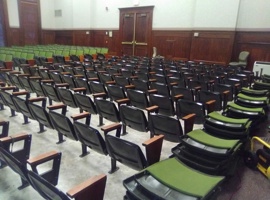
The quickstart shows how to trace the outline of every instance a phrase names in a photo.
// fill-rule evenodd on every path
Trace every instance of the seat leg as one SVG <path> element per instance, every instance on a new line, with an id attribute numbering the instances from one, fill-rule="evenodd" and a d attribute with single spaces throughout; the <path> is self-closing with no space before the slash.
<path id="1" fill-rule="evenodd" d="M 62 134 L 58 132 L 58 142 L 55 144 L 60 144 L 64 142 L 66 140 L 63 139 L 63 135 Z"/>
<path id="2" fill-rule="evenodd" d="M 81 144 L 82 150 L 82 155 L 81 153 L 80 157 L 83 157 L 89 154 L 90 152 L 87 151 L 87 146 L 83 144 Z"/>
<path id="3" fill-rule="evenodd" d="M 104 125 L 103 121 L 103 117 L 99 116 L 99 125 L 97 126 L 101 126 Z"/>
<path id="4" fill-rule="evenodd" d="M 127 134 L 126 129 L 126 125 L 122 124 L 123 129 L 122 134 L 122 135 L 126 135 Z"/>
<path id="5" fill-rule="evenodd" d="M 15 111 L 12 109 L 10 109 L 11 113 L 11 116 L 9 117 L 13 117 L 16 116 Z"/>
<path id="6" fill-rule="evenodd" d="M 90 125 L 91 119 L 91 114 L 87 117 L 86 118 L 85 123 L 86 125 Z"/>
<path id="7" fill-rule="evenodd" d="M 112 158 L 111 159 L 111 170 L 107 173 L 111 174 L 115 172 L 119 169 L 116 165 L 116 160 Z"/>
<path id="8" fill-rule="evenodd" d="M 0 169 L 1 169 L 7 166 L 5 162 L 4 161 L 0 159 Z"/>
<path id="9" fill-rule="evenodd" d="M 24 115 L 23 114 L 24 119 L 24 123 L 22 124 L 28 124 L 29 122 L 28 117 Z"/>
<path id="10" fill-rule="evenodd" d="M 39 127 L 40 129 L 38 133 L 42 133 L 46 131 L 44 128 L 44 125 L 40 123 L 39 122 Z"/>
<path id="11" fill-rule="evenodd" d="M 0 110 L 4 110 L 4 105 L 2 104 L 0 104 Z"/>
<path id="12" fill-rule="evenodd" d="M 29 187 L 29 185 L 28 181 L 27 181 L 22 178 L 21 179 L 22 185 L 17 188 L 20 190 L 26 188 L 28 185 Z"/>

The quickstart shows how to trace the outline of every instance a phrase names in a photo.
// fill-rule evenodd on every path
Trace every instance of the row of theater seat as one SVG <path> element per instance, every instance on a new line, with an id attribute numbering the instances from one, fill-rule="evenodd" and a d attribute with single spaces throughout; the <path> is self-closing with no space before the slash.
<path id="1" fill-rule="evenodd" d="M 141 191 L 142 184 L 146 184 L 145 187 L 149 190 L 149 185 L 142 181 L 145 177 L 146 178 L 156 184 L 160 184 L 161 187 L 151 188 L 156 191 L 149 191 L 144 194 L 138 194 L 141 195 L 152 195 L 155 193 L 160 195 L 164 195 L 164 194 L 156 193 L 158 191 L 169 185 L 174 188 L 175 187 L 179 189 L 185 186 L 174 183 L 171 185 L 169 175 L 166 179 L 165 175 L 160 175 L 161 165 L 168 166 L 174 166 L 173 169 L 168 170 L 171 171 L 180 169 L 186 172 L 193 177 L 200 176 L 191 170 L 203 162 L 203 168 L 205 168 L 209 174 L 211 166 L 213 168 L 217 167 L 212 163 L 222 162 L 214 159 L 220 159 L 225 162 L 232 159 L 235 159 L 238 151 L 240 150 L 244 140 L 243 138 L 247 138 L 247 134 L 249 127 L 250 123 L 248 119 L 236 120 L 227 117 L 221 116 L 216 113 L 211 113 L 207 116 L 210 120 L 205 125 L 206 132 L 202 132 L 199 130 L 195 130 L 195 132 L 187 134 L 186 136 L 180 137 L 180 143 L 173 151 L 174 155 L 182 161 L 185 160 L 184 164 L 178 161 L 174 158 L 166 161 L 162 161 L 162 163 L 158 163 L 151 168 L 151 166 L 148 168 L 147 173 L 141 174 L 137 176 L 135 181 L 132 177 L 132 179 L 127 179 L 124 183 L 127 189 L 127 193 L 126 198 L 137 198 L 133 196 L 138 190 Z M 243 135 L 239 135 L 237 136 L 233 135 L 231 139 L 235 139 L 228 141 L 227 139 L 229 131 L 221 132 L 225 135 L 219 136 L 210 136 L 209 131 L 212 127 L 213 135 L 217 133 L 217 125 L 222 123 L 220 130 L 224 129 L 224 125 L 227 126 L 233 130 L 237 129 L 237 133 L 242 131 Z M 208 158 L 204 160 L 194 157 L 197 153 L 196 148 L 201 152 L 200 145 L 202 145 L 203 143 L 204 149 L 206 144 L 211 147 L 206 148 L 210 153 L 210 159 Z M 215 181 L 207 176 L 200 177 L 201 181 L 205 181 L 205 177 L 211 184 L 211 191 L 221 182 L 226 178 L 224 177 L 218 177 Z M 173 195 L 180 195 L 179 191 L 166 187 L 170 192 L 166 194 Z M 119 146 L 119 142 L 123 142 L 124 141 L 116 137 L 112 137 L 112 141 L 114 141 L 115 147 Z M 114 150 L 109 150 L 113 161 L 120 160 L 117 156 L 112 157 L 112 154 L 118 151 L 117 148 Z M 164 181 L 166 185 L 162 185 L 155 180 L 156 176 L 161 176 L 162 181 Z M 205 189 L 201 189 L 202 194 L 207 198 L 212 195 L 211 192 L 206 194 Z M 197 158 L 196 162 L 191 162 L 187 159 L 189 156 L 193 156 L 191 160 Z M 223 168 L 214 173 L 216 175 L 222 172 L 227 171 Z M 152 199 L 153 197 L 158 198 L 156 195 L 147 197 L 147 196 L 142 197 L 148 199 L 146 198 Z M 199 147 L 193 148 L 198 140 L 200 144 Z M 213 146 L 213 144 L 222 144 L 216 149 Z M 226 115 L 230 116 L 226 110 L 231 106 L 227 106 L 225 110 Z M 139 185 L 138 188 L 134 188 L 134 182 Z M 116 169 L 115 165 L 116 164 L 112 165 L 112 169 Z M 128 106 L 119 106 L 121 107 L 131 108 Z M 189 167 L 184 166 L 189 163 Z M 185 174 L 181 174 L 182 179 Z M 147 174 L 150 170 L 151 175 Z M 218 137 L 226 138 L 225 140 Z M 205 143 L 209 140 L 212 142 Z M 135 192 L 131 195 L 131 191 Z M 222 151 L 222 148 L 227 149 Z M 216 123 L 212 123 L 215 121 L 216 119 Z M 110 138 L 109 134 L 107 138 Z M 226 169 L 227 165 L 224 165 Z M 232 166 L 228 166 L 229 169 Z M 217 154 L 217 149 L 219 150 Z M 220 155 L 225 155 L 224 157 Z M 143 168 L 147 166 L 144 165 Z M 168 174 L 165 173 L 167 177 Z M 190 168 L 190 166 L 194 166 Z M 189 184 L 193 184 L 193 182 Z M 176 184 L 177 186 L 173 185 Z"/>

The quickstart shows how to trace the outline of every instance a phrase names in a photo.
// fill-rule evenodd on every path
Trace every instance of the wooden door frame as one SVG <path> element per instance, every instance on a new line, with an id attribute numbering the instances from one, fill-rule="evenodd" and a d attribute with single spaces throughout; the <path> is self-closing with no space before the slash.
<path id="1" fill-rule="evenodd" d="M 37 4 L 38 20 L 37 18 L 38 22 L 38 35 L 37 33 L 38 40 L 38 44 L 41 44 L 41 19 L 40 4 L 40 0 L 17 0 L 18 2 L 19 17 L 20 33 L 22 35 L 24 35 L 24 26 L 21 21 L 22 17 L 22 4 L 25 3 L 34 4 L 36 3 Z M 21 45 L 25 45 L 25 42 L 24 37 L 21 37 L 20 42 Z"/>
<path id="2" fill-rule="evenodd" d="M 122 28 L 121 17 L 122 13 L 127 12 L 135 12 L 133 13 L 140 12 L 149 12 L 151 13 L 150 18 L 151 23 L 151 27 L 147 27 L 149 28 L 147 39 L 148 43 L 147 52 L 149 57 L 150 56 L 152 51 L 152 32 L 153 16 L 153 12 L 154 6 L 144 6 L 140 7 L 133 7 L 119 8 L 119 43 L 118 49 L 119 49 L 118 55 L 122 55 L 123 54 L 122 49 L 122 44 L 121 44 L 123 36 L 122 32 Z"/>

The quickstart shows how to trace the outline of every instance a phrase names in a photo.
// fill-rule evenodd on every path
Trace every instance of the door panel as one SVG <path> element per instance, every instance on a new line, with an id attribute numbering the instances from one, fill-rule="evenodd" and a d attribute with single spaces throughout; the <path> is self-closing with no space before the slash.
<path id="1" fill-rule="evenodd" d="M 32 1 L 21 0 L 19 6 L 20 4 L 20 24 L 22 28 L 21 31 L 22 31 L 21 35 L 23 36 L 22 40 L 25 46 L 26 45 L 36 45 L 40 43 L 40 20 L 39 5 L 39 1 L 31 0 Z"/>
<path id="2" fill-rule="evenodd" d="M 126 8 L 120 9 L 120 37 L 122 54 L 128 55 L 143 56 L 148 56 L 151 51 L 151 43 L 152 25 L 152 21 L 153 5 L 148 7 L 130 8 Z"/>

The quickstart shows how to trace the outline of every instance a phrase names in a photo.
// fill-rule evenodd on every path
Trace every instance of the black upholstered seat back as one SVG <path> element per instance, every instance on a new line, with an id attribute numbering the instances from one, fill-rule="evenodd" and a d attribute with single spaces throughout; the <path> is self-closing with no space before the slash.
<path id="1" fill-rule="evenodd" d="M 149 95 L 151 107 L 155 105 L 159 107 L 158 111 L 161 115 L 162 114 L 169 116 L 174 116 L 175 114 L 174 104 L 172 100 L 169 96 L 167 96 L 156 94 L 151 94 Z"/>
<path id="2" fill-rule="evenodd" d="M 187 88 L 177 86 L 173 86 L 172 89 L 172 95 L 173 97 L 177 95 L 181 95 L 179 94 L 183 95 L 183 99 L 185 99 L 189 100 L 194 101 L 194 95 L 192 90 Z"/>
<path id="3" fill-rule="evenodd" d="M 54 128 L 48 113 L 45 108 L 44 108 L 41 106 L 35 104 L 29 103 L 29 107 L 36 120 L 41 124 L 44 125 L 49 128 L 54 129 Z"/>
<path id="4" fill-rule="evenodd" d="M 76 108 L 78 107 L 74 97 L 71 91 L 67 89 L 59 88 L 58 87 L 58 92 L 62 102 L 66 105 L 72 107 L 72 108 Z"/>
<path id="5" fill-rule="evenodd" d="M 74 97 L 75 99 L 79 108 L 90 113 L 91 114 L 97 114 L 97 112 L 96 107 L 94 103 L 90 97 L 82 94 L 76 93 L 75 92 Z"/>
<path id="6" fill-rule="evenodd" d="M 128 89 L 127 91 L 127 95 L 130 101 L 130 104 L 134 106 L 139 108 L 144 109 L 150 106 L 149 105 L 149 104 L 147 96 L 145 92 L 138 90 Z"/>
<path id="7" fill-rule="evenodd" d="M 0 91 L 3 101 L 7 103 L 7 107 L 8 106 L 13 110 L 17 112 L 19 112 L 19 110 L 15 103 L 13 99 L 13 96 L 9 93 L 4 91 Z"/>
<path id="8" fill-rule="evenodd" d="M 96 98 L 95 101 L 97 109 L 98 114 L 102 117 L 110 121 L 115 122 L 119 122 L 120 120 L 120 115 L 118 110 L 116 106 L 113 102 L 105 100 L 101 98 Z"/>
<path id="9" fill-rule="evenodd" d="M 76 77 L 75 82 L 77 86 L 77 87 L 81 88 L 85 88 L 86 90 L 86 94 L 91 94 L 92 93 L 90 87 L 89 83 L 88 82 L 85 78 L 77 78 Z"/>
<path id="10" fill-rule="evenodd" d="M 138 131 L 148 132 L 148 123 L 145 115 L 143 111 L 134 107 L 126 106 L 127 105 L 123 105 L 121 106 L 120 107 L 120 115 L 122 123 L 127 126 Z"/>
<path id="11" fill-rule="evenodd" d="M 179 139 L 183 134 L 183 132 L 181 124 L 179 120 L 178 119 L 163 115 L 152 113 L 149 116 L 149 128 L 152 136 L 157 135 L 163 134 L 165 137 L 165 139 L 173 142 L 177 142 L 181 141 Z"/>
<path id="12" fill-rule="evenodd" d="M 42 86 L 45 92 L 47 97 L 52 100 L 57 102 L 61 102 L 61 100 L 57 91 L 55 87 L 51 85 L 43 84 Z"/>
<path id="13" fill-rule="evenodd" d="M 38 96 L 46 96 L 44 89 L 42 87 L 40 82 L 32 80 L 31 82 L 30 80 L 30 83 L 34 91 L 37 95 Z"/>
<path id="14" fill-rule="evenodd" d="M 139 146 L 135 144 L 117 137 L 109 135 L 107 135 L 106 138 L 106 143 L 109 154 L 111 158 L 116 160 L 127 166 L 136 170 L 140 170 L 144 169 L 147 165 L 147 162 Z"/>
<path id="15" fill-rule="evenodd" d="M 180 118 L 184 116 L 192 113 L 196 114 L 196 117 L 195 122 L 198 123 L 202 123 L 204 119 L 206 113 L 205 112 L 205 107 L 203 103 L 195 102 L 188 100 L 183 99 L 179 99 L 177 102 L 177 106 L 176 110 L 177 114 Z"/>
<path id="16" fill-rule="evenodd" d="M 9 152 L 4 149 L 5 148 L 0 147 L 0 152 L 1 158 L 3 158 L 5 162 L 15 173 L 19 174 L 22 180 L 26 182 L 28 181 L 27 173 L 26 160 L 23 162 L 22 162 L 17 159 Z"/>
<path id="17" fill-rule="evenodd" d="M 97 93 L 104 93 L 108 94 L 107 93 L 106 89 L 103 83 L 96 81 L 90 81 L 90 86 L 91 90 L 94 94 Z"/>
<path id="18" fill-rule="evenodd" d="M 105 155 L 108 155 L 105 142 L 103 138 L 98 130 L 91 127 L 85 124 L 75 121 L 74 124 L 74 129 L 79 141 L 97 152 Z"/>
<path id="19" fill-rule="evenodd" d="M 107 87 L 108 93 L 110 98 L 115 101 L 116 100 L 122 99 L 127 97 L 126 96 L 126 95 L 123 88 L 121 86 L 115 85 L 107 85 Z"/>
<path id="20" fill-rule="evenodd" d="M 60 134 L 64 135 L 69 138 L 73 140 L 77 140 L 77 137 L 75 133 L 73 125 L 69 119 L 69 118 L 64 115 L 58 113 L 50 110 L 49 115 L 52 121 L 54 127 Z"/>
<path id="21" fill-rule="evenodd" d="M 58 189 L 53 185 L 36 173 L 32 171 L 29 171 L 28 174 L 29 180 L 34 188 L 43 198 L 51 200 L 70 200 L 70 198 L 64 193 Z"/>
<path id="22" fill-rule="evenodd" d="M 222 110 L 222 97 L 221 93 L 217 92 L 214 92 L 202 90 L 200 92 L 199 90 L 198 97 L 198 101 L 203 103 L 207 103 L 206 102 L 211 100 L 215 100 L 215 110 L 218 111 Z"/>

